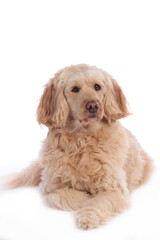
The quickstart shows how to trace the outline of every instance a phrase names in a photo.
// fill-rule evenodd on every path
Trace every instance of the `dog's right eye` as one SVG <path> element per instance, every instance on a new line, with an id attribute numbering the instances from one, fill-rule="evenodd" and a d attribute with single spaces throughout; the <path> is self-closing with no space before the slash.
<path id="1" fill-rule="evenodd" d="M 80 91 L 80 88 L 76 87 L 73 87 L 71 91 L 76 93 Z"/>

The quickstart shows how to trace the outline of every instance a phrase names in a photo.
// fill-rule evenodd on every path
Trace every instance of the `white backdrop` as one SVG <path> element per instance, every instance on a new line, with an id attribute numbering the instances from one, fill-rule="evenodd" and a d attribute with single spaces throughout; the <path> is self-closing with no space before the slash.
<path id="1" fill-rule="evenodd" d="M 0 240 L 25 240 L 78 239 L 141 240 L 160 239 L 160 230 L 159 226 L 160 218 L 160 149 L 159 145 L 160 127 L 160 93 L 160 13 L 160 2 L 155 0 L 136 0 L 132 1 L 126 0 L 63 0 L 49 0 L 37 0 L 1 1 L 0 3 L 0 177 L 21 169 L 37 158 L 41 146 L 41 142 L 47 134 L 47 129 L 38 125 L 36 121 L 36 109 L 43 90 L 43 86 L 54 73 L 61 68 L 71 64 L 86 63 L 100 67 L 112 74 L 120 84 L 125 93 L 132 109 L 133 115 L 123 120 L 122 123 L 134 133 L 144 148 L 152 157 L 156 166 L 156 170 L 151 180 L 148 184 L 134 192 L 131 197 L 132 206 L 129 210 L 114 219 L 107 225 L 96 230 L 84 231 L 78 229 L 74 222 L 74 214 L 45 207 L 37 188 L 26 188 L 0 192 Z"/>

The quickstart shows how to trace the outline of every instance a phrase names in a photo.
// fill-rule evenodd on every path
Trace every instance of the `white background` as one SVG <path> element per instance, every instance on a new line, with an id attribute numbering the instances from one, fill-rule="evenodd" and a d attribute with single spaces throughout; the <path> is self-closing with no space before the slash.
<path id="1" fill-rule="evenodd" d="M 160 239 L 160 153 L 160 93 L 160 2 L 154 0 L 148 1 L 136 0 L 132 1 L 128 0 L 104 0 L 65 0 L 50 1 L 20 0 L 9 1 L 1 0 L 0 5 L 0 128 L 0 177 L 19 170 L 28 165 L 33 160 L 37 158 L 41 146 L 41 142 L 47 134 L 47 129 L 38 125 L 36 121 L 36 109 L 43 90 L 43 86 L 54 73 L 61 68 L 71 64 L 86 63 L 100 67 L 107 71 L 117 79 L 125 93 L 132 109 L 133 115 L 123 120 L 122 123 L 134 133 L 144 148 L 153 157 L 156 170 L 150 182 L 134 192 L 131 196 L 132 207 L 123 214 L 115 218 L 107 225 L 95 230 L 85 231 L 79 230 L 75 224 L 73 213 L 59 211 L 46 207 L 42 200 L 37 188 L 25 188 L 0 192 L 0 240 L 26 240 L 77 239 L 141 240 Z"/>

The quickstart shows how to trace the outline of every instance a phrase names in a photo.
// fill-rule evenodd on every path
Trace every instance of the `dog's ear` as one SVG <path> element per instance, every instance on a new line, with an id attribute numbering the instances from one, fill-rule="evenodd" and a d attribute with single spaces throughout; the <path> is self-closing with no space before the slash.
<path id="1" fill-rule="evenodd" d="M 51 127 L 52 123 L 51 119 L 53 115 L 54 111 L 54 105 L 55 93 L 55 89 L 53 83 L 53 79 L 51 79 L 48 84 L 45 85 L 45 88 L 42 96 L 41 97 L 40 102 L 37 109 L 37 120 L 39 124 L 43 124 L 49 127 L 50 125 Z"/>
<path id="2" fill-rule="evenodd" d="M 130 112 L 129 112 L 126 98 L 122 90 L 116 81 L 116 80 L 111 77 L 110 79 L 110 83 L 108 84 L 107 85 L 107 90 L 105 95 L 104 104 L 104 115 L 107 120 L 109 123 L 118 119 L 126 117 L 130 115 Z"/>
<path id="3" fill-rule="evenodd" d="M 56 83 L 56 79 L 54 78 L 49 81 L 49 82 L 45 87 L 42 97 L 41 97 L 39 105 L 37 109 L 37 121 L 41 124 L 43 124 L 47 126 L 48 127 L 64 127 L 68 116 L 69 109 L 68 111 L 68 105 L 65 98 L 63 91 L 63 86 L 58 87 Z"/>

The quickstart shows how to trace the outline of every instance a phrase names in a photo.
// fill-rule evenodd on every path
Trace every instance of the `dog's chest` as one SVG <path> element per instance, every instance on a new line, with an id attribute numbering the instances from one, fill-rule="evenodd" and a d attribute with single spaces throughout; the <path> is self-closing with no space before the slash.
<path id="1" fill-rule="evenodd" d="M 90 192 L 93 194 L 103 188 L 106 181 L 107 175 L 107 166 L 105 162 L 105 154 L 103 150 L 104 144 L 93 137 L 80 137 L 77 139 L 69 139 L 69 141 L 63 138 L 59 141 L 59 146 L 64 155 L 62 160 L 63 164 L 61 166 L 61 182 L 79 190 L 85 190 Z"/>

